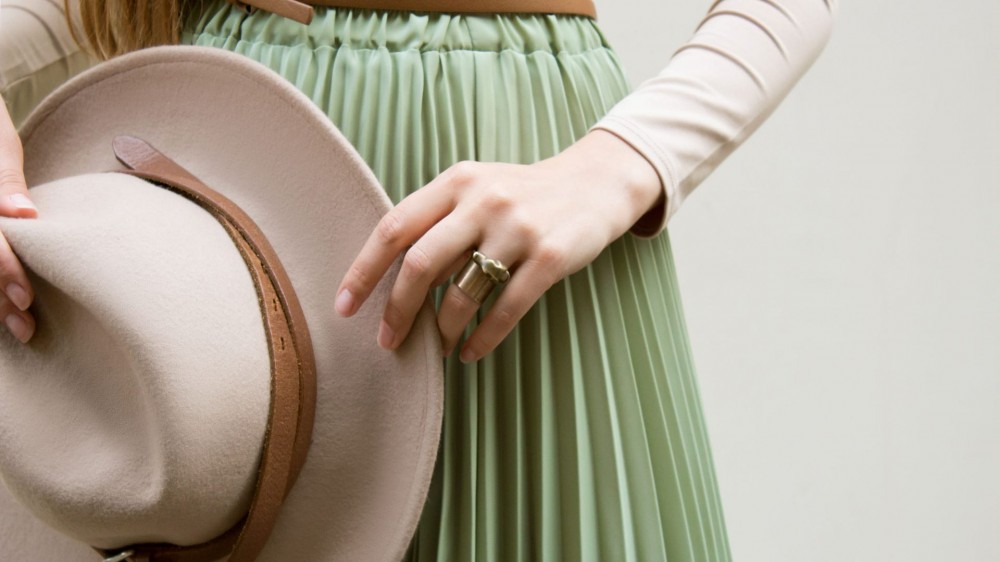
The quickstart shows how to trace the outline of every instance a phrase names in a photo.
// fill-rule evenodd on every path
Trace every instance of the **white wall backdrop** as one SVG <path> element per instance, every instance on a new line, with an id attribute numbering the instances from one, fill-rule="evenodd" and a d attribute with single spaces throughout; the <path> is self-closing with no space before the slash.
<path id="1" fill-rule="evenodd" d="M 732 548 L 738 561 L 1000 561 L 1000 101 L 1000 3 L 990 0 L 842 1 L 833 39 L 820 60 L 763 128 L 695 192 L 669 226 L 710 430 Z M 618 0 L 599 2 L 602 27 L 623 58 L 634 84 L 656 73 L 699 22 L 710 2 Z"/>

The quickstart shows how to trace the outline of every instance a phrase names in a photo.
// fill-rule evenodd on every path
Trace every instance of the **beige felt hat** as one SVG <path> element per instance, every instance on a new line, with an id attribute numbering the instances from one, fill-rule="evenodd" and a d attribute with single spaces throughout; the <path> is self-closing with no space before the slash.
<path id="1" fill-rule="evenodd" d="M 0 333 L 0 477 L 0 560 L 99 560 L 132 548 L 135 560 L 191 562 L 225 559 L 237 544 L 234 559 L 272 561 L 395 561 L 402 557 L 416 527 L 437 454 L 443 399 L 440 345 L 429 305 L 404 346 L 392 353 L 376 345 L 377 326 L 391 286 L 385 279 L 357 316 L 343 320 L 332 310 L 338 283 L 390 202 L 354 149 L 308 99 L 272 71 L 241 56 L 215 49 L 164 47 L 137 52 L 101 65 L 75 78 L 43 102 L 22 127 L 26 174 L 39 219 L 0 219 L 0 228 L 29 271 L 36 294 L 37 333 L 28 346 Z M 135 167 L 139 176 L 116 172 Z"/>

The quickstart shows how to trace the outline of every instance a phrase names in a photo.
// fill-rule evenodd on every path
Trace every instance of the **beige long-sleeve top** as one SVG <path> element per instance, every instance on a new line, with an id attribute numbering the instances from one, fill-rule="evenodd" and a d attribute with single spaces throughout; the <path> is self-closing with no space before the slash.
<path id="1" fill-rule="evenodd" d="M 595 127 L 614 133 L 636 148 L 656 169 L 665 197 L 631 229 L 639 236 L 652 236 L 660 232 L 694 188 L 766 119 L 819 54 L 830 35 L 837 0 L 716 0 L 688 43 L 681 47 L 662 71 L 616 105 Z M 70 35 L 60 8 L 63 2 L 40 2 L 36 0 L 7 0 L 0 3 L 3 32 L 0 39 L 0 90 L 16 124 L 50 89 L 95 62 L 80 51 Z"/>
<path id="2" fill-rule="evenodd" d="M 660 232 L 695 187 L 753 132 L 772 112 L 810 66 L 828 41 L 838 0 L 716 0 L 690 40 L 679 49 L 659 75 L 645 82 L 613 108 L 594 128 L 608 131 L 622 138 L 642 154 L 654 167 L 662 183 L 663 197 L 660 203 L 641 218 L 631 230 L 639 236 L 653 236 Z"/>

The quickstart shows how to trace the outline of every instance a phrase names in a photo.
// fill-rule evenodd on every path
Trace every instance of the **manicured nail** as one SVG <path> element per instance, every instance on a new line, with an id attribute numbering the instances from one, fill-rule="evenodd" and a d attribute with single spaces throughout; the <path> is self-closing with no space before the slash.
<path id="1" fill-rule="evenodd" d="M 9 196 L 10 202 L 16 207 L 20 209 L 26 209 L 37 210 L 36 206 L 33 203 L 28 197 L 21 193 L 17 193 Z"/>
<path id="2" fill-rule="evenodd" d="M 395 331 L 384 321 L 382 321 L 380 327 L 378 337 L 378 343 L 383 349 L 392 350 L 395 338 Z"/>
<path id="3" fill-rule="evenodd" d="M 10 301 L 21 311 L 25 311 L 30 305 L 30 297 L 27 292 L 20 286 L 14 283 L 12 283 L 6 287 L 5 292 Z"/>
<path id="4" fill-rule="evenodd" d="M 461 352 L 460 356 L 460 360 L 464 363 L 470 363 L 476 360 L 475 353 L 471 349 L 467 348 Z"/>
<path id="5" fill-rule="evenodd" d="M 354 304 L 353 294 L 347 289 L 342 289 L 335 302 L 335 310 L 342 316 L 348 316 L 353 312 Z"/>
<path id="6" fill-rule="evenodd" d="M 31 338 L 32 334 L 30 329 L 26 322 L 19 316 L 15 314 L 10 314 L 5 319 L 5 323 L 8 329 L 17 339 L 23 343 L 26 343 Z"/>

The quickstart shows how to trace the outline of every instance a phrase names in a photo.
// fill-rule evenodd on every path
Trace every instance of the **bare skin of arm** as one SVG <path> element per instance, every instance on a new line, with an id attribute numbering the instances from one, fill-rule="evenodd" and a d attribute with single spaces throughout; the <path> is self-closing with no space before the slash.
<path id="1" fill-rule="evenodd" d="M 335 306 L 338 313 L 348 317 L 357 312 L 398 255 L 404 254 L 403 264 L 386 307 L 377 340 L 384 349 L 396 349 L 405 338 L 430 289 L 447 281 L 468 259 L 472 248 L 502 262 L 512 270 L 511 279 L 463 346 L 459 357 L 466 362 L 477 360 L 494 350 L 549 287 L 592 262 L 605 247 L 621 236 L 661 197 L 661 183 L 652 165 L 630 145 L 606 131 L 593 131 L 558 155 L 531 165 L 466 162 L 457 164 L 402 201 L 382 219 L 342 281 Z M 480 305 L 454 285 L 448 288 L 437 316 L 445 355 L 449 355 Z"/>
<path id="2" fill-rule="evenodd" d="M 472 248 L 511 267 L 511 280 L 463 346 L 460 356 L 463 361 L 477 360 L 495 348 L 548 287 L 591 262 L 612 241 L 627 231 L 645 212 L 664 205 L 662 212 L 647 215 L 640 230 L 644 236 L 657 234 L 688 194 L 765 120 L 821 52 L 830 35 L 838 0 L 716 0 L 688 43 L 680 48 L 663 71 L 618 103 L 586 136 L 557 156 L 529 166 L 462 162 L 407 198 L 383 219 L 342 281 L 335 306 L 339 315 L 353 316 L 398 255 L 406 253 L 377 337 L 382 348 L 393 349 L 403 341 L 427 292 L 461 267 Z M 446 354 L 451 351 L 479 306 L 456 288 L 449 287 L 437 316 Z"/>

